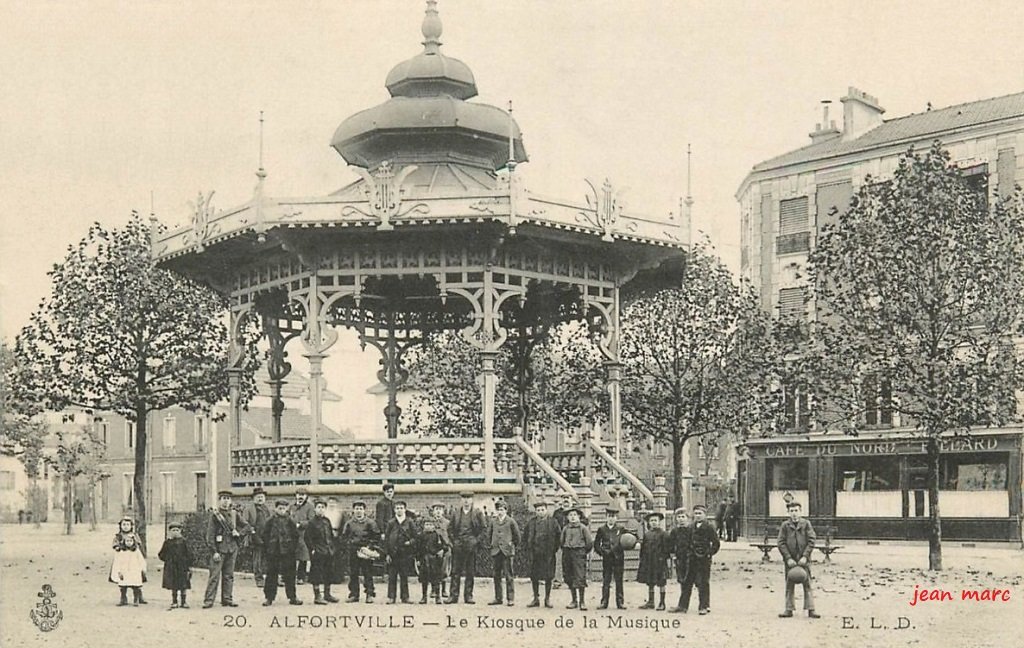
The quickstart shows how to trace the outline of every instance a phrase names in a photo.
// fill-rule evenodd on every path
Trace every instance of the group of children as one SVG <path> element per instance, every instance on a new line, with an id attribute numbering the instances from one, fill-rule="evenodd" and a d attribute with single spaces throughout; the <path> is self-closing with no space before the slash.
<path id="1" fill-rule="evenodd" d="M 230 507 L 230 493 L 221 493 L 221 508 L 214 512 L 207 539 L 214 551 L 204 607 L 211 607 L 217 581 L 232 573 L 240 537 L 249 532 L 258 537 L 264 571 L 256 574 L 263 587 L 265 607 L 273 604 L 281 580 L 290 604 L 302 605 L 296 594 L 296 550 L 301 541 L 309 552 L 308 578 L 314 589 L 314 604 L 337 603 L 330 586 L 341 581 L 339 565 L 348 565 L 349 602 L 359 602 L 361 583 L 368 604 L 375 600 L 374 564 L 383 560 L 387 577 L 387 604 L 410 603 L 409 578 L 418 574 L 421 585 L 420 603 L 457 603 L 461 581 L 465 581 L 465 602 L 472 605 L 476 555 L 481 548 L 492 557 L 494 597 L 490 605 L 514 605 L 513 562 L 518 547 L 526 556 L 533 596 L 527 607 L 541 606 L 540 585 L 544 584 L 543 605 L 550 609 L 557 554 L 560 550 L 563 580 L 572 595 L 568 608 L 586 610 L 588 558 L 592 550 L 602 559 L 601 609 L 607 609 L 614 583 L 616 608 L 625 609 L 623 590 L 624 551 L 632 545 L 613 508 L 607 510 L 606 521 L 592 537 L 584 513 L 566 497 L 556 509 L 542 501 L 535 504 L 536 515 L 521 530 L 501 499 L 495 505 L 495 515 L 488 520 L 473 504 L 473 493 L 462 493 L 462 504 L 448 520 L 445 505 L 436 502 L 422 519 L 417 519 L 391 488 L 376 508 L 378 520 L 368 516 L 365 502 L 354 502 L 350 516 L 338 530 L 326 515 L 327 503 L 318 499 L 312 502 L 313 517 L 303 524 L 296 523 L 288 500 L 277 500 L 274 513 L 256 529 L 247 528 Z M 637 580 L 648 586 L 648 599 L 639 609 L 665 610 L 666 585 L 671 573 L 682 586 L 677 604 L 668 611 L 687 613 L 693 586 L 698 587 L 699 615 L 710 613 L 710 565 L 720 546 L 717 530 L 707 518 L 706 506 L 695 505 L 691 516 L 682 507 L 674 512 L 675 525 L 669 533 L 663 529 L 664 515 L 649 512 L 640 548 Z M 133 589 L 136 605 L 144 603 L 141 588 L 145 578 L 145 560 L 130 518 L 120 522 L 110 580 L 121 587 L 121 605 L 127 605 L 127 589 Z M 191 554 L 177 524 L 171 524 L 159 557 L 164 561 L 163 588 L 172 590 L 172 608 L 187 608 L 186 593 L 190 586 Z M 797 511 L 779 542 L 788 565 L 807 566 L 807 534 L 813 547 L 813 531 Z M 233 606 L 230 577 L 224 583 L 222 605 Z M 792 589 L 787 592 L 787 611 L 792 615 Z M 813 602 L 808 602 L 809 614 L 814 617 Z M 443 596 L 450 577 L 448 597 Z"/>

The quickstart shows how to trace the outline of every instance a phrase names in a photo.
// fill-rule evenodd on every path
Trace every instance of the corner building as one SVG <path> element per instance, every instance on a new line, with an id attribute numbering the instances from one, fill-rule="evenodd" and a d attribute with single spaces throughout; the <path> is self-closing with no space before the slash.
<path id="1" fill-rule="evenodd" d="M 1024 181 L 1024 92 L 887 119 L 878 99 L 852 86 L 842 100 L 842 128 L 828 118 L 827 108 L 808 145 L 755 165 L 737 190 L 741 219 L 741 264 L 743 276 L 758 288 L 762 307 L 777 316 L 816 317 L 814 303 L 807 303 L 806 261 L 820 231 L 834 218 L 840 218 L 866 177 L 885 178 L 894 173 L 899 157 L 911 147 L 922 151 L 939 139 L 971 182 L 986 190 L 991 201 L 1006 195 Z M 923 441 L 896 412 L 881 406 L 865 415 L 867 432 L 855 438 L 816 428 L 811 419 L 809 394 L 787 388 L 785 429 L 775 438 L 750 440 L 738 463 L 738 482 L 744 514 L 744 533 L 755 536 L 783 520 L 787 492 L 801 502 L 812 521 L 836 528 L 836 537 L 913 540 L 927 538 L 928 506 L 926 459 Z M 1021 427 L 976 429 L 969 437 L 949 438 L 944 444 L 939 475 L 944 539 L 1012 541 L 1021 539 Z"/>

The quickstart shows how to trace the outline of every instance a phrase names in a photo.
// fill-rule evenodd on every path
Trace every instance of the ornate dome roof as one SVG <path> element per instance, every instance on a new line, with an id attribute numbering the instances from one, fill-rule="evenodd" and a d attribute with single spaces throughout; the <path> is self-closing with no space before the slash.
<path id="1" fill-rule="evenodd" d="M 464 101 L 477 95 L 474 77 L 468 66 L 457 59 L 447 57 L 440 53 L 442 26 L 436 7 L 436 0 L 428 0 L 422 28 L 424 50 L 418 55 L 395 66 L 387 76 L 386 86 L 392 98 L 384 103 L 349 117 L 337 128 L 331 144 L 349 164 L 362 167 L 374 167 L 387 160 L 403 163 L 438 163 L 455 161 L 496 171 L 509 162 L 509 137 L 513 140 L 515 161 L 520 162 L 527 159 L 520 132 L 511 115 L 496 107 Z"/>

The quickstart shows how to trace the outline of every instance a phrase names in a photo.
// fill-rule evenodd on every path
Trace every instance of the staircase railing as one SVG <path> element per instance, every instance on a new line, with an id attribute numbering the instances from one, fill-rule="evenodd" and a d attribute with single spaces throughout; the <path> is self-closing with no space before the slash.
<path id="1" fill-rule="evenodd" d="M 591 439 L 588 439 L 584 442 L 590 444 L 590 448 L 600 459 L 603 463 L 631 486 L 635 494 L 641 496 L 644 500 L 643 504 L 654 507 L 655 501 L 654 494 L 645 484 L 602 447 Z"/>
<path id="2" fill-rule="evenodd" d="M 525 457 L 522 473 L 523 484 L 534 484 L 539 473 L 554 484 L 564 493 L 575 494 L 575 487 L 547 462 L 542 456 L 520 437 L 516 437 L 514 441 Z"/>

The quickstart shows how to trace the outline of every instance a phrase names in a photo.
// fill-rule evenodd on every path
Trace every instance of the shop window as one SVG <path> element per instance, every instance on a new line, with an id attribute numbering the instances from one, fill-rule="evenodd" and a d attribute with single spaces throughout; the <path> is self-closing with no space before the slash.
<path id="1" fill-rule="evenodd" d="M 975 453 L 944 456 L 941 460 L 940 469 L 940 486 L 941 490 L 966 491 L 998 491 L 1007 489 L 1007 458 L 1005 454 L 989 453 Z"/>
<path id="2" fill-rule="evenodd" d="M 899 472 L 898 461 L 896 457 L 848 457 L 836 459 L 836 490 L 846 492 L 869 491 L 891 491 L 899 489 Z"/>
<path id="3" fill-rule="evenodd" d="M 808 487 L 808 461 L 804 459 L 774 459 L 768 461 L 769 490 L 789 490 L 806 491 Z"/>

